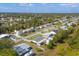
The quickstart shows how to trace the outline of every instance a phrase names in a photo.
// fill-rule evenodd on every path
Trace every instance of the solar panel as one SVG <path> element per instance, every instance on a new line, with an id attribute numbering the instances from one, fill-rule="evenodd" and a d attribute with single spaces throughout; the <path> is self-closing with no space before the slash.
<path id="1" fill-rule="evenodd" d="M 31 50 L 27 48 L 31 47 L 30 46 L 23 44 L 21 44 L 16 46 L 15 45 L 14 49 L 17 53 L 19 55 L 24 55 L 24 54 L 29 52 Z"/>

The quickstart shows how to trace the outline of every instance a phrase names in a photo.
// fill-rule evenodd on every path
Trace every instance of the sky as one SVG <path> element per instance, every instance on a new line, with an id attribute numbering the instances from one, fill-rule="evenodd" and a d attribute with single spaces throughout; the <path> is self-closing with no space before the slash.
<path id="1" fill-rule="evenodd" d="M 0 13 L 4 13 L 2 12 L 7 13 L 79 13 L 79 3 L 0 3 Z"/>

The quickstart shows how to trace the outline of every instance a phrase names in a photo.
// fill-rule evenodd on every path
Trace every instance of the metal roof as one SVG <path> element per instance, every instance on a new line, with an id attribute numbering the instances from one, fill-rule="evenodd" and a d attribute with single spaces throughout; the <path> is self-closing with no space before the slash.
<path id="1" fill-rule="evenodd" d="M 30 50 L 29 51 L 30 46 L 29 46 L 24 43 L 14 46 L 14 48 L 15 52 L 19 55 L 23 55 L 29 52 Z"/>
<path id="2" fill-rule="evenodd" d="M 37 42 L 38 42 L 44 39 L 44 37 L 40 36 L 38 36 L 33 39 L 33 40 Z"/>

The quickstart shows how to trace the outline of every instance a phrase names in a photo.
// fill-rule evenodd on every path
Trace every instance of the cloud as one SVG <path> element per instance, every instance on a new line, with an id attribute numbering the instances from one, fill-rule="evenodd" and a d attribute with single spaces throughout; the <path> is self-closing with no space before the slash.
<path id="1" fill-rule="evenodd" d="M 11 10 L 13 8 L 7 7 L 0 7 L 0 11 L 1 9 L 4 10 Z"/>
<path id="2" fill-rule="evenodd" d="M 78 7 L 78 4 L 76 3 L 63 3 L 65 4 L 60 4 L 60 6 L 69 7 Z"/>
<path id="3" fill-rule="evenodd" d="M 34 4 L 30 3 L 20 3 L 19 6 L 32 6 Z"/>

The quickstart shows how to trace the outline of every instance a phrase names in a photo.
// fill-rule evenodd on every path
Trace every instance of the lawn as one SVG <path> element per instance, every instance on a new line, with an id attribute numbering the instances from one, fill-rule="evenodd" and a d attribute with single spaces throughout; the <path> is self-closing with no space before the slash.
<path id="1" fill-rule="evenodd" d="M 16 56 L 16 53 L 14 52 L 12 48 L 3 48 L 1 49 L 0 50 L 0 56 Z"/>
<path id="2" fill-rule="evenodd" d="M 27 39 L 30 39 L 31 40 L 39 36 L 42 36 L 42 34 L 39 34 L 32 36 Z"/>
<path id="3" fill-rule="evenodd" d="M 31 32 L 27 33 L 21 34 L 21 36 L 26 37 L 26 36 L 34 34 L 36 32 Z"/>
<path id="4" fill-rule="evenodd" d="M 12 48 L 14 44 L 15 43 L 11 41 L 11 40 L 7 38 L 5 39 L 0 40 L 0 56 L 16 56 L 16 54 L 13 50 Z"/>

